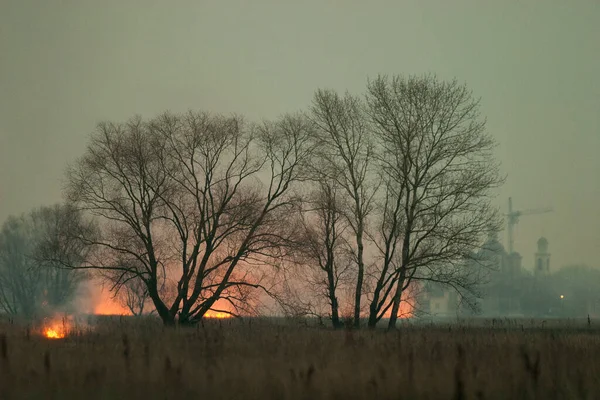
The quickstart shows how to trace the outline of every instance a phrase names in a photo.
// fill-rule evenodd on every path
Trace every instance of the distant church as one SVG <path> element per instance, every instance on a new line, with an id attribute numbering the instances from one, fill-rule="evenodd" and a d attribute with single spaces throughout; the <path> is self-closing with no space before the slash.
<path id="1" fill-rule="evenodd" d="M 542 237 L 537 242 L 538 251 L 535 254 L 535 265 L 534 274 L 537 276 L 546 276 L 550 275 L 550 253 L 548 253 L 548 242 L 546 238 Z"/>
<path id="2" fill-rule="evenodd" d="M 481 285 L 482 299 L 477 300 L 482 316 L 495 317 L 502 316 L 513 317 L 522 316 L 521 304 L 520 299 L 528 292 L 535 289 L 531 287 L 532 277 L 534 282 L 551 274 L 550 261 L 550 254 L 548 250 L 548 240 L 542 236 L 537 242 L 537 250 L 534 254 L 535 265 L 532 272 L 522 268 L 522 257 L 518 252 L 508 253 L 498 239 L 497 234 L 489 237 L 482 247 L 473 258 L 477 260 L 464 268 L 479 269 L 486 273 L 486 282 Z M 432 284 L 426 284 L 418 300 L 421 315 L 435 317 L 454 317 L 470 313 L 461 306 L 459 296 L 451 289 Z"/>

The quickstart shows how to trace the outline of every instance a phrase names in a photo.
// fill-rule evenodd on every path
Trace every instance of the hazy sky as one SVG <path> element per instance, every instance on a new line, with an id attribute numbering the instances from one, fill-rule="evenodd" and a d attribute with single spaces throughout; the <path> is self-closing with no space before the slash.
<path id="1" fill-rule="evenodd" d="M 544 235 L 549 239 L 553 266 L 582 262 L 600 267 L 600 100 L 600 3 L 596 0 L 485 1 L 479 0 L 397 1 L 296 1 L 70 0 L 0 0 L 0 222 L 10 215 L 60 200 L 64 166 L 83 153 L 87 137 L 101 119 L 124 120 L 137 113 L 149 118 L 165 110 L 184 111 L 190 108 L 242 113 L 251 118 L 271 117 L 308 106 L 314 89 L 321 87 L 362 92 L 367 77 L 382 73 L 435 73 L 442 78 L 459 78 L 482 98 L 482 111 L 488 118 L 488 130 L 499 140 L 498 156 L 509 179 L 499 194 L 498 203 L 505 211 L 508 195 L 519 209 L 554 206 L 554 213 L 521 218 L 514 247 L 523 255 L 523 266 L 532 267 L 537 237 Z"/>

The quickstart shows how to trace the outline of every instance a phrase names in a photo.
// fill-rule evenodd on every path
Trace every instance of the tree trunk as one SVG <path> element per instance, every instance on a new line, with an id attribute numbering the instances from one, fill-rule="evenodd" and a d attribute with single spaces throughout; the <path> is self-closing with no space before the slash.
<path id="1" fill-rule="evenodd" d="M 406 275 L 404 266 L 401 270 L 398 280 L 395 294 L 393 299 L 393 303 L 388 326 L 388 330 L 392 330 L 395 329 L 398 316 L 398 312 L 400 307 L 404 283 Z"/>
<path id="2" fill-rule="evenodd" d="M 175 314 L 172 314 L 169 309 L 162 301 L 155 287 L 150 287 L 153 285 L 148 285 L 148 294 L 152 301 L 158 314 L 162 321 L 165 326 L 175 326 Z"/>
<path id="3" fill-rule="evenodd" d="M 377 319 L 377 315 L 378 311 L 377 308 L 377 304 L 379 300 L 378 292 L 376 292 L 372 301 L 369 308 L 368 328 L 373 329 L 375 328 L 378 321 Z"/>
<path id="4" fill-rule="evenodd" d="M 399 309 L 401 301 L 401 298 L 406 277 L 406 269 L 408 265 L 410 253 L 409 254 L 410 249 L 412 226 L 411 219 L 410 217 L 404 235 L 402 249 L 402 263 L 400 268 L 400 272 L 397 284 L 396 292 L 393 299 L 393 304 L 388 326 L 388 330 L 392 330 L 395 329 Z"/>
<path id="5" fill-rule="evenodd" d="M 332 324 L 334 329 L 338 329 L 342 327 L 343 325 L 340 320 L 339 315 L 339 308 L 337 299 L 334 295 L 331 300 Z"/>
<path id="6" fill-rule="evenodd" d="M 368 329 L 374 329 L 379 321 L 378 314 L 381 308 L 377 306 L 380 300 L 381 291 L 385 288 L 383 286 L 382 280 L 379 280 L 376 285 L 373 295 L 373 299 L 371 301 L 369 308 Z M 382 278 L 384 275 L 382 272 Z"/>
<path id="7" fill-rule="evenodd" d="M 192 325 L 191 321 L 190 320 L 190 312 L 192 304 L 189 301 L 183 300 L 181 309 L 179 314 L 179 318 L 178 321 L 179 325 Z"/>
<path id="8" fill-rule="evenodd" d="M 357 245 L 358 249 L 357 254 L 358 261 L 357 259 L 358 268 L 357 281 L 355 295 L 354 320 L 354 327 L 359 329 L 360 325 L 361 299 L 362 295 L 362 289 L 364 277 L 364 268 L 363 255 L 364 251 L 363 240 L 363 224 L 360 220 L 358 224 L 357 235 Z"/>
<path id="9" fill-rule="evenodd" d="M 333 274 L 333 261 L 330 261 L 329 265 L 327 269 L 328 286 L 328 290 L 329 298 L 331 306 L 331 319 L 334 330 L 343 326 L 339 318 L 339 306 L 336 294 L 335 278 Z M 333 255 L 331 255 L 330 260 L 333 260 Z"/>

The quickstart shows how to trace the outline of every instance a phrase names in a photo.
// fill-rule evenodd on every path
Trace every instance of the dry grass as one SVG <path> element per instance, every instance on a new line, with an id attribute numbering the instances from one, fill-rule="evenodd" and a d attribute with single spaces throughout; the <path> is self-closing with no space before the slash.
<path id="1" fill-rule="evenodd" d="M 2 399 L 195 399 L 199 398 L 222 399 L 540 399 L 598 398 L 600 391 L 600 332 L 584 323 L 541 327 L 541 322 L 518 324 L 496 323 L 492 326 L 405 326 L 394 333 L 334 331 L 301 325 L 255 320 L 251 322 L 213 321 L 197 328 L 173 330 L 165 329 L 152 322 L 117 321 L 101 323 L 90 332 L 78 332 L 63 340 L 47 340 L 16 325 L 5 323 L 0 326 L 0 391 Z"/>

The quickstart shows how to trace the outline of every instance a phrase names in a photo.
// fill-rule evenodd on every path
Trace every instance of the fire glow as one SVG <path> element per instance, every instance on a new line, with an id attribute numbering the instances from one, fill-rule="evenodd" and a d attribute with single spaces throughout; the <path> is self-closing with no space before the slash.
<path id="1" fill-rule="evenodd" d="M 401 319 L 409 319 L 413 317 L 413 306 L 407 302 L 402 302 L 400 306 L 400 309 L 398 314 L 398 318 Z"/>
<path id="2" fill-rule="evenodd" d="M 90 312 L 95 315 L 117 315 L 121 316 L 128 315 L 132 315 L 131 311 L 117 300 L 108 290 L 101 286 L 95 286 L 92 296 L 92 306 Z"/>
<path id="3" fill-rule="evenodd" d="M 98 315 L 131 315 L 131 311 L 115 302 L 114 300 L 110 299 L 102 299 L 102 301 L 94 307 L 93 314 Z"/>
<path id="4" fill-rule="evenodd" d="M 230 318 L 233 316 L 232 315 L 226 312 L 220 312 L 209 310 L 209 311 L 205 313 L 204 317 L 206 318 L 223 319 Z"/>
<path id="5" fill-rule="evenodd" d="M 49 321 L 45 321 L 42 330 L 43 336 L 49 339 L 62 339 L 66 337 L 70 328 L 71 322 L 65 317 L 60 320 L 55 318 Z"/>
<path id="6" fill-rule="evenodd" d="M 57 330 L 53 328 L 46 328 L 44 332 L 44 336 L 50 339 L 61 339 L 65 337 L 65 333 L 60 330 Z"/>

